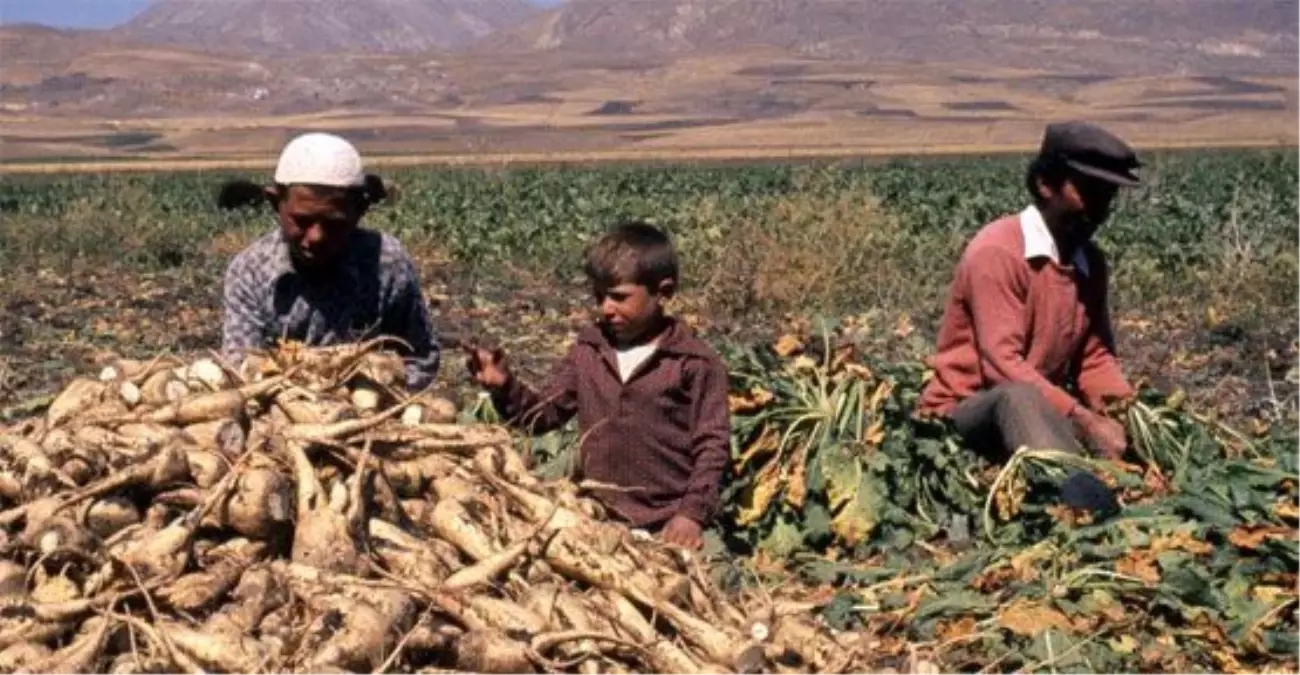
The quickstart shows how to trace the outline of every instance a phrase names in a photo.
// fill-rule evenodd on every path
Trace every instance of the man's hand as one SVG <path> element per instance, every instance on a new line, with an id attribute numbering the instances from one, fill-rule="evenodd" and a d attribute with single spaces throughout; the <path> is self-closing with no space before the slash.
<path id="1" fill-rule="evenodd" d="M 703 547 L 702 530 L 701 525 L 689 517 L 678 515 L 670 519 L 661 531 L 660 536 L 666 543 L 677 545 L 689 550 L 698 550 Z"/>
<path id="2" fill-rule="evenodd" d="M 510 381 L 511 375 L 505 361 L 505 355 L 502 349 L 489 350 L 473 345 L 466 345 L 465 350 L 467 354 L 467 367 L 474 381 L 481 386 L 490 390 L 498 390 L 504 388 Z"/>
<path id="3" fill-rule="evenodd" d="M 1107 417 L 1088 411 L 1082 411 L 1076 416 L 1082 431 L 1090 445 L 1094 450 L 1106 459 L 1117 460 L 1121 458 L 1127 448 L 1127 440 L 1124 428 L 1120 423 Z"/>

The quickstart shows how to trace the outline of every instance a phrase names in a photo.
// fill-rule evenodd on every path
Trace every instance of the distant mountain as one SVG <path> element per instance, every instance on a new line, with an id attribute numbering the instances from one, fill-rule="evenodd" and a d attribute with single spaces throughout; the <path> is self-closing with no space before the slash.
<path id="1" fill-rule="evenodd" d="M 16 23 L 0 26 L 0 52 L 4 57 L 5 66 L 0 71 L 5 81 L 21 80 L 21 71 L 47 66 L 54 67 L 66 63 L 88 51 L 102 46 L 110 41 L 103 31 L 53 28 L 39 24 Z"/>
<path id="2" fill-rule="evenodd" d="M 572 0 L 515 28 L 489 36 L 474 48 L 484 52 L 554 50 L 616 54 L 642 53 L 663 55 L 726 50 L 759 45 L 778 47 L 813 56 L 875 60 L 972 63 L 984 65 L 1127 74 L 1215 71 L 1295 72 L 1297 59 L 1297 25 L 1300 17 L 1295 0 Z"/>
<path id="3" fill-rule="evenodd" d="M 513 26 L 540 11 L 526 0 L 158 0 L 138 16 L 113 32 L 118 36 L 147 43 L 181 46 L 217 52 L 276 53 L 403 53 L 463 47 L 501 28 Z"/>

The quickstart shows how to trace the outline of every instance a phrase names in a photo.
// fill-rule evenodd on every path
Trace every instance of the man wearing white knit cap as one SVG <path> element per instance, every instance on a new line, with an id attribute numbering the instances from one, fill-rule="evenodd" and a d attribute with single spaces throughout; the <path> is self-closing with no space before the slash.
<path id="1" fill-rule="evenodd" d="M 280 338 L 315 345 L 343 344 L 385 335 L 401 339 L 409 348 L 404 351 L 408 389 L 417 390 L 427 387 L 437 375 L 440 352 L 413 260 L 395 238 L 359 227 L 368 209 L 388 196 L 380 178 L 364 173 L 359 153 L 347 140 L 331 134 L 309 133 L 294 138 L 282 151 L 272 185 L 264 188 L 240 181 L 223 188 L 222 206 L 233 206 L 228 195 L 243 191 L 246 202 L 250 187 L 274 210 L 279 227 L 252 244 L 231 261 L 225 276 L 222 349 L 227 358 L 238 363 L 250 352 L 270 347 Z"/>

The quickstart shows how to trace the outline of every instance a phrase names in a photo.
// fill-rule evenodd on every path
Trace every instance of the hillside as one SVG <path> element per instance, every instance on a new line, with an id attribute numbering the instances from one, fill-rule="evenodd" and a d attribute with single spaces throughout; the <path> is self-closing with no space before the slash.
<path id="1" fill-rule="evenodd" d="M 525 0 L 220 0 L 159 0 L 114 33 L 123 38 L 154 44 L 177 45 L 219 52 L 288 53 L 360 52 L 365 53 L 391 53 L 414 52 L 463 47 L 499 29 L 517 24 L 538 11 Z"/>
<path id="2" fill-rule="evenodd" d="M 1296 5 L 1268 0 L 1230 4 L 1216 0 L 1080 0 L 1071 4 L 1024 0 L 579 0 L 461 50 L 423 51 L 413 23 L 377 10 L 450 8 L 455 1 L 484 15 L 502 0 L 263 0 L 163 0 L 133 25 L 118 31 L 60 31 L 34 26 L 0 27 L 0 125 L 0 154 L 6 162 L 58 158 L 265 157 L 305 127 L 346 133 L 373 152 L 409 155 L 432 153 L 476 157 L 491 153 L 628 152 L 659 154 L 881 151 L 891 149 L 1018 146 L 1038 137 L 1044 120 L 1084 117 L 1105 123 L 1141 143 L 1291 145 L 1296 142 Z M 184 45 L 130 36 L 149 24 Z M 184 40 L 177 31 L 192 21 L 206 27 Z M 365 21 L 392 29 L 356 30 Z"/>
<path id="3" fill-rule="evenodd" d="M 0 53 L 3 57 L 3 66 L 0 70 L 0 86 L 20 86 L 34 84 L 44 78 L 68 75 L 65 67 L 77 58 L 87 53 L 111 46 L 113 41 L 102 31 L 59 29 L 34 24 L 0 25 Z"/>
<path id="4" fill-rule="evenodd" d="M 1297 4 L 1288 0 L 1248 0 L 1240 3 L 1212 0 L 1080 0 L 1068 3 L 1032 0 L 573 0 L 514 29 L 491 35 L 475 48 L 482 52 L 560 50 L 615 54 L 678 54 L 762 45 L 783 48 L 808 56 L 874 60 L 965 63 L 1124 75 L 1176 73 L 1295 73 L 1297 52 Z"/>

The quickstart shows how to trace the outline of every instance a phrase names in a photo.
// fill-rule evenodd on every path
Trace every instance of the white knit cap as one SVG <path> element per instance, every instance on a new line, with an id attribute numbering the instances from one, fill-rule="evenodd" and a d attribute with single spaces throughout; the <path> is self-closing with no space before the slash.
<path id="1" fill-rule="evenodd" d="M 356 148 L 346 140 L 336 135 L 324 133 L 308 133 L 296 137 L 286 145 L 280 156 L 274 179 L 279 185 L 304 184 L 338 187 L 355 187 L 364 185 L 365 179 L 360 155 Z"/>

